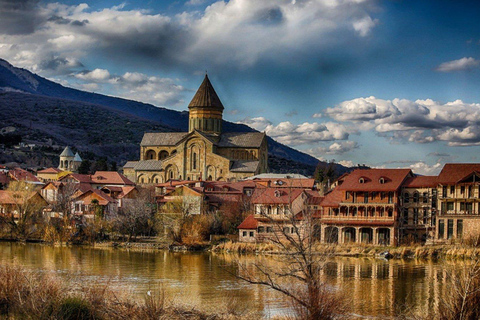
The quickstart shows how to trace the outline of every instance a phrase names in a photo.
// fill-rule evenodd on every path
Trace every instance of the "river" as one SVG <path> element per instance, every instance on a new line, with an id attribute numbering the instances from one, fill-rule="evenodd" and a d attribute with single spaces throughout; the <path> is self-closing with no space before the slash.
<path id="1" fill-rule="evenodd" d="M 174 253 L 166 251 L 130 251 L 122 249 L 71 247 L 55 247 L 36 244 L 25 244 L 1 242 L 0 247 L 0 264 L 14 264 L 21 265 L 30 270 L 53 273 L 70 280 L 89 285 L 103 285 L 107 284 L 141 299 L 148 291 L 164 290 L 170 298 L 179 303 L 194 306 L 203 310 L 217 310 L 226 304 L 227 300 L 235 299 L 240 306 L 257 311 L 267 318 L 288 313 L 288 305 L 280 294 L 261 286 L 251 285 L 233 276 L 236 270 L 232 255 L 212 253 Z M 447 269 L 462 262 L 440 262 L 409 260 L 386 260 L 366 258 L 333 258 L 326 264 L 323 274 L 327 283 L 345 293 L 353 308 L 353 314 L 362 318 L 392 318 L 401 310 L 407 309 L 422 312 L 434 309 L 446 291 L 445 278 Z M 253 260 L 266 257 L 248 256 L 242 259 Z"/>

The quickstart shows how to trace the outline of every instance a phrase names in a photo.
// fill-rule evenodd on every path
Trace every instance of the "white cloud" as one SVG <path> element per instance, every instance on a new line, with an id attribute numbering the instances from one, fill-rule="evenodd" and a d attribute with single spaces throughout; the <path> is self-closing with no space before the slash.
<path id="1" fill-rule="evenodd" d="M 353 22 L 353 27 L 356 32 L 362 37 L 364 37 L 368 35 L 376 24 L 378 23 L 378 19 L 372 20 L 371 16 L 366 16 L 362 18 Z"/>
<path id="2" fill-rule="evenodd" d="M 430 99 L 413 101 L 404 99 L 383 100 L 372 97 L 358 98 L 343 102 L 332 108 L 327 108 L 324 114 L 340 122 L 352 122 L 361 131 L 367 131 L 373 129 L 380 135 L 396 140 L 400 139 L 406 141 L 421 143 L 428 143 L 436 141 L 446 141 L 453 146 L 476 145 L 480 142 L 480 103 L 465 103 L 460 100 L 444 103 L 437 102 Z"/>
<path id="3" fill-rule="evenodd" d="M 352 167 L 356 165 L 352 162 L 354 161 L 348 160 L 342 160 L 338 162 L 339 164 L 344 166 L 347 167 Z"/>
<path id="4" fill-rule="evenodd" d="M 323 141 L 345 140 L 349 138 L 349 133 L 345 126 L 332 122 L 320 123 L 314 122 L 312 123 L 306 122 L 299 125 L 294 124 L 289 121 L 285 121 L 275 125 L 270 121 L 263 117 L 258 117 L 256 118 L 248 118 L 237 123 L 242 123 L 248 125 L 253 128 L 260 131 L 264 131 L 271 137 L 282 143 L 292 146 L 307 144 Z"/>
<path id="5" fill-rule="evenodd" d="M 439 163 L 437 163 L 433 165 L 429 165 L 422 161 L 411 164 L 409 167 L 414 173 L 422 175 L 438 175 L 443 167 L 443 164 Z"/>
<path id="6" fill-rule="evenodd" d="M 358 146 L 357 142 L 353 141 L 338 141 L 340 142 L 335 142 L 325 147 L 318 147 L 305 150 L 304 151 L 316 157 L 321 157 L 325 155 L 340 155 L 351 151 L 357 148 L 358 148 Z"/>
<path id="7" fill-rule="evenodd" d="M 97 81 L 101 82 L 110 79 L 110 74 L 108 70 L 102 69 L 98 69 L 98 68 L 92 71 L 82 72 L 75 75 L 75 77 L 76 77 L 83 80 L 93 81 Z"/>
<path id="8" fill-rule="evenodd" d="M 445 62 L 439 65 L 436 69 L 437 71 L 442 72 L 448 72 L 457 71 L 468 70 L 480 67 L 480 61 L 475 59 L 472 57 L 465 57 L 460 59 L 451 61 Z"/>

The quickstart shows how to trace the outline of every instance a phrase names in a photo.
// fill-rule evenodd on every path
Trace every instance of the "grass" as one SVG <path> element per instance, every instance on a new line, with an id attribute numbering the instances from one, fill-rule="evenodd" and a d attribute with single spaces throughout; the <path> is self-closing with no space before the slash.
<path id="1" fill-rule="evenodd" d="M 465 244 L 447 244 L 426 246 L 422 245 L 410 245 L 394 247 L 392 246 L 376 246 L 365 244 L 344 244 L 340 245 L 322 244 L 320 243 L 315 245 L 315 251 L 320 253 L 328 251 L 330 253 L 337 256 L 362 257 L 374 257 L 383 252 L 388 251 L 394 258 L 403 259 L 407 258 L 424 259 L 436 259 L 440 258 L 457 259 L 475 259 L 480 257 L 480 247 L 472 246 Z M 212 251 L 242 254 L 256 254 L 260 253 L 279 254 L 286 252 L 280 252 L 278 246 L 267 242 L 263 243 L 226 242 L 212 247 Z"/>
<path id="2" fill-rule="evenodd" d="M 163 290 L 156 292 L 149 292 L 142 301 L 134 301 L 125 294 L 111 289 L 107 286 L 72 287 L 70 283 L 53 276 L 42 273 L 29 271 L 17 265 L 5 265 L 0 267 L 0 319 L 31 319 L 35 320 L 52 319 L 65 320 L 124 319 L 145 320 L 165 319 L 250 319 L 259 317 L 239 308 L 231 301 L 227 301 L 222 310 L 218 308 L 213 312 L 205 312 L 192 307 L 184 306 L 173 303 L 165 294 Z"/>

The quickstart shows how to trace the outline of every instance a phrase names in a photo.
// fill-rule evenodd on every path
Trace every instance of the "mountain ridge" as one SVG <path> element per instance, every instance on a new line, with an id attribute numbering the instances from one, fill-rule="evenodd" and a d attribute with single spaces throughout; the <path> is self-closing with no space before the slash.
<path id="1" fill-rule="evenodd" d="M 57 105 L 65 106 L 72 109 L 70 115 L 67 109 L 62 115 L 66 117 L 73 116 L 83 118 L 75 107 L 76 103 L 83 106 L 88 106 L 89 114 L 87 119 L 93 119 L 96 107 L 103 116 L 108 117 L 105 113 L 109 110 L 115 115 L 114 126 L 120 128 L 119 123 L 121 118 L 133 117 L 136 129 L 168 131 L 188 131 L 188 112 L 172 110 L 163 107 L 159 107 L 146 103 L 95 93 L 91 93 L 67 87 L 42 77 L 27 70 L 15 67 L 5 60 L 0 59 L 0 102 L 4 107 L 0 111 L 4 113 L 9 111 L 5 107 L 10 106 L 18 112 L 17 108 L 23 105 L 40 118 L 45 118 L 51 108 Z M 314 167 L 319 163 L 318 159 L 282 144 L 268 137 L 269 153 L 272 157 L 296 162 L 303 172 L 313 173 Z M 245 125 L 223 120 L 223 127 L 226 132 L 250 132 L 255 130 Z M 57 136 L 69 133 L 57 124 L 65 120 L 55 118 L 51 118 L 52 123 L 41 121 L 41 126 L 52 126 L 62 133 L 56 133 L 58 141 L 65 142 Z M 139 134 L 130 133 L 128 143 L 133 145 Z M 30 116 L 23 114 L 25 118 L 13 122 L 25 126 L 25 120 Z M 32 96 L 36 102 L 36 107 L 42 109 L 37 112 L 32 107 Z M 125 159 L 121 157 L 112 157 L 121 162 L 134 159 Z M 79 149 L 81 150 L 87 147 L 79 143 Z M 284 168 L 271 168 L 277 172 Z M 296 168 L 285 168 L 294 172 Z M 80 136 L 88 135 L 88 133 L 82 132 Z M 73 139 L 72 142 L 80 143 L 77 139 Z M 30 123 L 35 122 L 34 118 L 30 119 Z M 93 131 L 103 136 L 100 131 Z M 138 151 L 141 137 L 137 144 Z M 99 151 L 100 155 L 104 155 L 104 152 Z M 82 124 L 89 122 L 81 120 Z M 41 131 L 38 125 L 34 127 Z M 140 125 L 141 120 L 146 122 Z M 44 134 L 49 134 L 44 130 Z M 343 169 L 341 165 L 338 169 Z"/>

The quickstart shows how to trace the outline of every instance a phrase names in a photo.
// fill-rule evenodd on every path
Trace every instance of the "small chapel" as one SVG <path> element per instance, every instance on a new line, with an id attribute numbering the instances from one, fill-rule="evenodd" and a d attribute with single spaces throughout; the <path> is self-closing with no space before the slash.
<path id="1" fill-rule="evenodd" d="M 145 133 L 140 145 L 140 161 L 128 161 L 124 166 L 124 174 L 131 180 L 139 184 L 154 184 L 166 182 L 170 180 L 199 180 L 222 181 L 236 181 L 268 171 L 268 151 L 266 134 L 261 132 L 222 132 L 222 126 L 224 106 L 215 91 L 207 74 L 205 78 L 188 106 L 189 112 L 189 132 L 167 132 Z"/>

